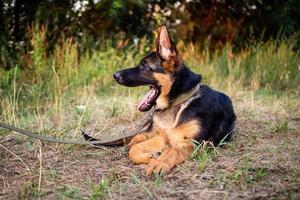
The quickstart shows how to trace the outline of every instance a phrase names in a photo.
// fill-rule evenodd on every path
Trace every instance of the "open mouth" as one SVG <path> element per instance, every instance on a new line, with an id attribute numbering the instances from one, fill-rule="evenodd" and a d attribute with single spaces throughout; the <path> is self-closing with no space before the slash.
<path id="1" fill-rule="evenodd" d="M 137 107 L 139 111 L 147 111 L 149 110 L 155 105 L 157 97 L 159 96 L 159 90 L 158 88 L 154 86 L 150 86 L 150 90 L 147 93 L 143 98 L 144 99 L 140 100 Z"/>

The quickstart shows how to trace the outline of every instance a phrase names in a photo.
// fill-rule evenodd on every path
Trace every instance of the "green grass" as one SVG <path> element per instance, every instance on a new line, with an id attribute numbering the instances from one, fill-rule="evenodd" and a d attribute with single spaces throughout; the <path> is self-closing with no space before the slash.
<path id="1" fill-rule="evenodd" d="M 66 186 L 57 193 L 57 199 L 75 199 L 77 200 L 82 199 L 82 195 L 79 188 L 75 186 L 70 186 L 68 185 Z"/>
<path id="2" fill-rule="evenodd" d="M 24 188 L 21 188 L 20 192 L 18 194 L 18 199 L 28 199 L 28 197 L 34 199 L 36 199 L 43 196 L 44 194 L 43 192 L 39 191 L 38 184 L 38 183 L 31 181 L 27 183 Z"/>
<path id="3" fill-rule="evenodd" d="M 106 196 L 107 196 L 110 185 L 110 181 L 107 179 L 103 179 L 105 180 L 102 180 L 99 184 L 94 186 L 92 189 L 92 191 L 90 195 L 90 200 L 94 200 L 98 199 L 103 198 Z"/>
<path id="4" fill-rule="evenodd" d="M 290 130 L 288 126 L 288 119 L 276 119 L 276 120 L 273 125 L 271 129 L 272 132 L 279 133 L 285 133 L 289 131 Z"/>
<path id="5" fill-rule="evenodd" d="M 210 164 L 217 156 L 218 152 L 218 147 L 215 147 L 212 143 L 208 142 L 203 142 L 200 144 L 195 145 L 194 151 L 191 156 L 192 160 L 195 160 L 197 163 L 198 170 L 201 172 L 205 170 L 206 166 Z M 195 143 L 197 143 L 196 141 Z"/>
<path id="6" fill-rule="evenodd" d="M 41 120 L 42 116 L 47 113 L 55 123 L 58 128 L 62 126 L 64 107 L 72 99 L 80 97 L 86 89 L 89 94 L 86 98 L 93 96 L 123 96 L 136 99 L 144 89 L 119 87 L 112 79 L 113 72 L 124 68 L 133 66 L 146 54 L 145 50 L 150 46 L 146 44 L 140 44 L 143 50 L 132 45 L 121 51 L 114 49 L 108 41 L 103 47 L 97 51 L 87 52 L 79 55 L 77 51 L 77 44 L 71 39 L 66 39 L 64 43 L 57 46 L 52 54 L 46 54 L 44 36 L 44 30 L 34 32 L 33 51 L 30 67 L 22 69 L 20 64 L 6 72 L 0 67 L 0 92 L 1 100 L 0 109 L 1 113 L 0 120 L 21 126 Z M 204 82 L 234 94 L 238 89 L 263 91 L 263 95 L 275 91 L 298 91 L 300 83 L 300 59 L 299 52 L 293 51 L 293 41 L 288 40 L 279 42 L 275 41 L 254 44 L 240 53 L 232 54 L 228 46 L 214 55 L 210 55 L 206 52 L 202 52 L 192 45 L 179 46 L 187 65 L 197 72 L 202 74 Z M 119 116 L 120 110 L 117 104 L 112 104 L 111 117 Z M 85 112 L 82 121 L 89 117 Z M 40 129 L 48 126 L 42 124 Z"/>

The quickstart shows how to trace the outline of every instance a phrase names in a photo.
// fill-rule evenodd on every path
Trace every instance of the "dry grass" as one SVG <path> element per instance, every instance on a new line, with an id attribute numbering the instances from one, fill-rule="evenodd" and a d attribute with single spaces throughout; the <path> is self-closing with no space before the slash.
<path id="1" fill-rule="evenodd" d="M 179 166 L 166 176 L 145 177 L 142 166 L 135 166 L 128 159 L 126 147 L 118 148 L 99 148 L 84 146 L 63 145 L 43 143 L 25 138 L 13 133 L 4 132 L 1 142 L 1 161 L 0 182 L 1 188 L 0 199 L 27 199 L 31 198 L 54 199 L 157 199 L 268 199 L 295 199 L 300 197 L 300 153 L 299 149 L 300 139 L 300 102 L 299 96 L 291 95 L 262 95 L 249 91 L 237 91 L 233 93 L 228 91 L 233 99 L 238 118 L 237 128 L 232 142 L 221 147 L 211 148 L 207 147 L 201 150 L 189 161 Z M 81 94 L 81 98 L 69 100 L 62 108 L 61 130 L 55 129 L 55 114 L 50 111 L 40 114 L 38 121 L 44 124 L 33 123 L 26 127 L 33 130 L 57 131 L 52 135 L 76 138 L 80 138 L 79 132 L 77 128 L 83 125 L 97 137 L 110 137 L 121 134 L 125 131 L 132 131 L 141 114 L 136 111 L 135 106 L 136 97 L 129 97 L 125 98 L 112 96 L 101 97 L 92 95 L 86 91 Z M 74 124 L 74 129 L 62 135 L 60 131 Z"/>

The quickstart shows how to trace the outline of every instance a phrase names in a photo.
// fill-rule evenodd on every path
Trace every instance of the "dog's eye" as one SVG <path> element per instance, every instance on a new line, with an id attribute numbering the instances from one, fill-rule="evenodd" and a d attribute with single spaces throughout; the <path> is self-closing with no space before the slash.
<path id="1" fill-rule="evenodd" d="M 149 67 L 148 66 L 146 63 L 141 63 L 140 67 L 141 65 L 141 70 L 146 71 L 151 71 L 151 68 Z"/>

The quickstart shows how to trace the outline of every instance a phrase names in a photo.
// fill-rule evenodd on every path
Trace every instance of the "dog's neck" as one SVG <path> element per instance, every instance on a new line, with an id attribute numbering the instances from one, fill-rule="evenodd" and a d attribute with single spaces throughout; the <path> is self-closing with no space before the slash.
<path id="1" fill-rule="evenodd" d="M 169 102 L 168 107 L 164 108 L 157 107 L 153 110 L 156 111 L 162 111 L 167 110 L 174 107 L 179 105 L 183 103 L 195 95 L 200 88 L 200 83 L 196 84 L 193 88 L 186 92 L 178 96 L 174 99 Z"/>
<path id="2" fill-rule="evenodd" d="M 179 96 L 184 93 L 186 93 L 189 91 L 200 82 L 201 82 L 201 75 L 193 72 L 187 67 L 184 65 L 183 64 L 183 68 L 178 72 L 173 75 L 174 77 L 174 82 L 168 96 L 170 100 L 175 99 Z"/>
<path id="3" fill-rule="evenodd" d="M 173 85 L 169 94 L 169 98 L 170 106 L 178 105 L 187 99 L 191 96 L 199 89 L 199 85 L 202 79 L 200 74 L 197 74 L 191 71 L 187 66 L 183 65 L 182 69 L 176 74 L 175 75 L 175 81 Z"/>
<path id="4" fill-rule="evenodd" d="M 190 97 L 199 89 L 199 85 L 201 81 L 201 75 L 193 72 L 187 67 L 183 65 L 180 71 L 177 72 L 172 75 L 174 80 L 172 84 L 172 86 L 167 96 L 165 96 L 162 98 L 158 98 L 156 102 L 156 110 L 166 110 L 171 107 L 172 107 L 176 104 L 177 105 L 181 103 Z"/>
<path id="5" fill-rule="evenodd" d="M 198 91 L 200 87 L 200 83 L 197 84 L 197 85 L 192 88 L 192 89 L 187 92 L 180 95 L 172 101 L 171 102 L 169 107 L 173 107 L 183 103 L 184 102 L 190 98 Z"/>

